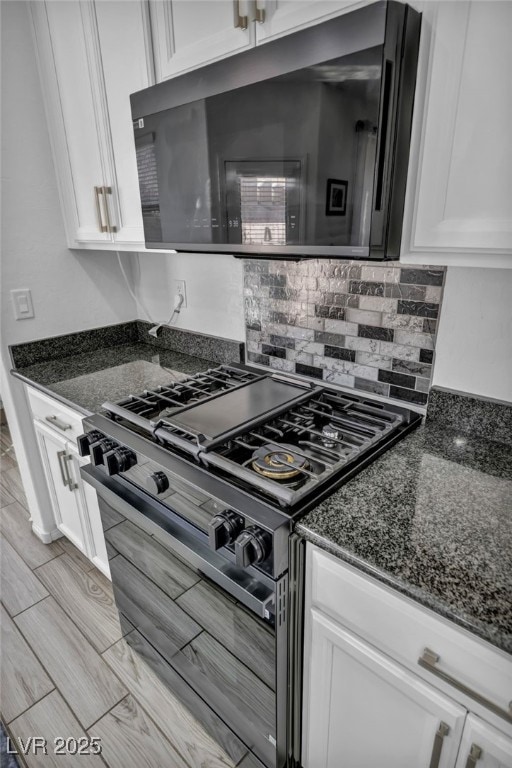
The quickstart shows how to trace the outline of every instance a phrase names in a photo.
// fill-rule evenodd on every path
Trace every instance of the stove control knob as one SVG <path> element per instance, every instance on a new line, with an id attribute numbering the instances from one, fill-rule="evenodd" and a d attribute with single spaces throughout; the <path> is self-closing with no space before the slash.
<path id="1" fill-rule="evenodd" d="M 90 449 L 92 444 L 99 441 L 104 438 L 104 435 L 98 431 L 92 431 L 82 435 L 77 438 L 78 451 L 80 456 L 90 456 Z"/>
<path id="2" fill-rule="evenodd" d="M 149 492 L 159 494 L 164 493 L 169 487 L 169 481 L 167 477 L 163 471 L 156 471 L 148 476 L 146 480 L 146 487 Z"/>
<path id="3" fill-rule="evenodd" d="M 91 444 L 90 449 L 91 462 L 95 467 L 104 463 L 104 455 L 116 447 L 116 443 L 108 438 L 103 438 Z"/>
<path id="4" fill-rule="evenodd" d="M 128 448 L 122 446 L 110 451 L 105 455 L 105 463 L 108 475 L 114 475 L 126 471 L 136 464 L 137 462 L 136 454 Z"/>
<path id="5" fill-rule="evenodd" d="M 209 524 L 209 544 L 212 549 L 217 550 L 221 547 L 234 542 L 239 533 L 242 531 L 244 523 L 243 518 L 231 511 L 226 510 L 212 517 Z"/>
<path id="6" fill-rule="evenodd" d="M 270 534 L 254 526 L 250 526 L 241 533 L 236 540 L 235 547 L 236 564 L 242 567 L 246 567 L 252 564 L 257 564 L 262 562 L 269 556 L 272 546 L 272 539 Z"/>

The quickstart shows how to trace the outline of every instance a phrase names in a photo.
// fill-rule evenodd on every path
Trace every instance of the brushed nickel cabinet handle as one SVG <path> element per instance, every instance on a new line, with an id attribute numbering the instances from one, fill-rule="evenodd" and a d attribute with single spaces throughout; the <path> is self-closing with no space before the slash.
<path id="1" fill-rule="evenodd" d="M 512 702 L 509 702 L 509 707 L 508 711 L 497 705 L 482 695 L 475 691 L 445 672 L 435 666 L 440 660 L 440 656 L 430 649 L 425 648 L 417 663 L 440 679 L 452 686 L 462 693 L 468 696 L 477 702 L 508 722 L 512 722 Z"/>
<path id="2" fill-rule="evenodd" d="M 100 194 L 102 194 L 103 188 L 95 185 L 94 189 L 95 195 L 96 209 L 98 221 L 98 227 L 101 232 L 108 232 L 108 227 L 103 224 L 103 218 L 101 208 L 100 198 Z"/>
<path id="3" fill-rule="evenodd" d="M 45 420 L 54 426 L 63 431 L 70 429 L 72 429 L 72 425 L 66 423 L 62 421 L 56 416 L 52 415 L 53 416 L 45 416 Z"/>
<path id="4" fill-rule="evenodd" d="M 261 24 L 265 23 L 266 19 L 266 12 L 265 8 L 260 8 L 258 5 L 258 0 L 255 0 L 255 8 L 254 12 L 255 20 L 257 23 Z"/>
<path id="5" fill-rule="evenodd" d="M 65 452 L 62 461 L 65 471 L 67 478 L 67 483 L 70 491 L 76 490 L 79 487 L 77 483 L 73 481 L 71 474 L 68 467 L 67 462 L 73 461 L 73 457 Z"/>
<path id="6" fill-rule="evenodd" d="M 480 747 L 473 743 L 471 746 L 466 763 L 465 768 L 476 768 L 476 764 L 482 755 L 482 751 Z"/>
<path id="7" fill-rule="evenodd" d="M 105 213 L 107 224 L 106 231 L 113 233 L 118 232 L 117 227 L 111 223 L 110 216 L 110 211 L 107 196 L 108 195 L 112 196 L 112 187 L 108 186 L 109 187 L 102 187 L 101 190 L 104 197 Z"/>
<path id="8" fill-rule="evenodd" d="M 64 487 L 68 487 L 68 475 L 63 462 L 66 455 L 66 450 L 57 452 L 57 456 L 62 479 Z"/>
<path id="9" fill-rule="evenodd" d="M 439 768 L 444 737 L 449 734 L 450 729 L 448 725 L 442 721 L 441 721 L 435 735 L 429 768 Z"/>
<path id="10" fill-rule="evenodd" d="M 234 10 L 234 27 L 242 30 L 243 31 L 247 30 L 248 26 L 248 17 L 246 14 L 245 16 L 241 15 L 240 0 L 233 0 Z"/>

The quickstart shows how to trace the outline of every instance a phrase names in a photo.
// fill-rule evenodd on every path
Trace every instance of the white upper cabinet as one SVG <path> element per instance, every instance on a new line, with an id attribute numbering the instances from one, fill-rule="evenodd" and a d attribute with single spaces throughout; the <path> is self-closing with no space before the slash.
<path id="1" fill-rule="evenodd" d="M 256 18 L 258 22 L 256 28 L 256 39 L 258 44 L 273 40 L 287 34 L 327 20 L 343 13 L 368 4 L 368 0 L 311 0 L 307 3 L 302 0 L 256 0 Z"/>
<path id="2" fill-rule="evenodd" d="M 104 0 L 85 2 L 49 0 L 31 4 L 36 44 L 68 243 L 70 247 L 128 248 L 143 245 L 143 233 L 129 95 L 154 83 L 148 9 L 145 2 Z"/>
<path id="3" fill-rule="evenodd" d="M 412 263 L 488 266 L 512 266 L 512 144 L 510 137 L 512 118 L 512 89 L 509 82 L 512 69 L 512 47 L 510 43 L 512 24 L 512 2 L 454 2 L 425 3 L 423 9 L 422 44 L 415 110 L 401 260 Z"/>
<path id="4" fill-rule="evenodd" d="M 211 62 L 253 47 L 255 39 L 253 17 L 250 12 L 253 5 L 249 0 L 193 0 L 150 0 L 151 19 L 153 35 L 156 75 L 159 82 Z"/>

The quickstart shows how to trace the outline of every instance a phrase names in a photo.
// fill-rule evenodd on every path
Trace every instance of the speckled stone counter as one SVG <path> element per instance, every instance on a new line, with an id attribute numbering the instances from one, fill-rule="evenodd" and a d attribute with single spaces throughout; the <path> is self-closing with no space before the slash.
<path id="1" fill-rule="evenodd" d="M 13 375 L 86 414 L 97 412 L 106 400 L 115 401 L 150 388 L 171 383 L 177 379 L 206 370 L 222 363 L 240 362 L 244 346 L 237 342 L 165 328 L 161 337 L 154 339 L 146 334 L 150 324 L 138 321 L 130 323 L 18 345 L 10 349 L 14 365 Z M 183 353 L 186 348 L 190 354 Z"/>
<path id="2" fill-rule="evenodd" d="M 462 431 L 444 430 L 428 422 L 411 434 L 304 517 L 296 528 L 305 538 L 457 623 L 507 652 L 512 653 L 512 447 L 480 438 Z"/>

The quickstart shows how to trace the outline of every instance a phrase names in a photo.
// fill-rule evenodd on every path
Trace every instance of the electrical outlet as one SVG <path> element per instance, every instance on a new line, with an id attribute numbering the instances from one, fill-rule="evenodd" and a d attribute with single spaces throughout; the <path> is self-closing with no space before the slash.
<path id="1" fill-rule="evenodd" d="M 19 289 L 11 290 L 11 297 L 14 311 L 15 319 L 18 320 L 34 318 L 34 311 L 30 289 Z"/>
<path id="2" fill-rule="evenodd" d="M 186 284 L 184 280 L 174 280 L 174 295 L 179 294 L 177 295 L 183 296 L 183 302 L 181 306 L 181 309 L 188 307 L 187 306 Z"/>

